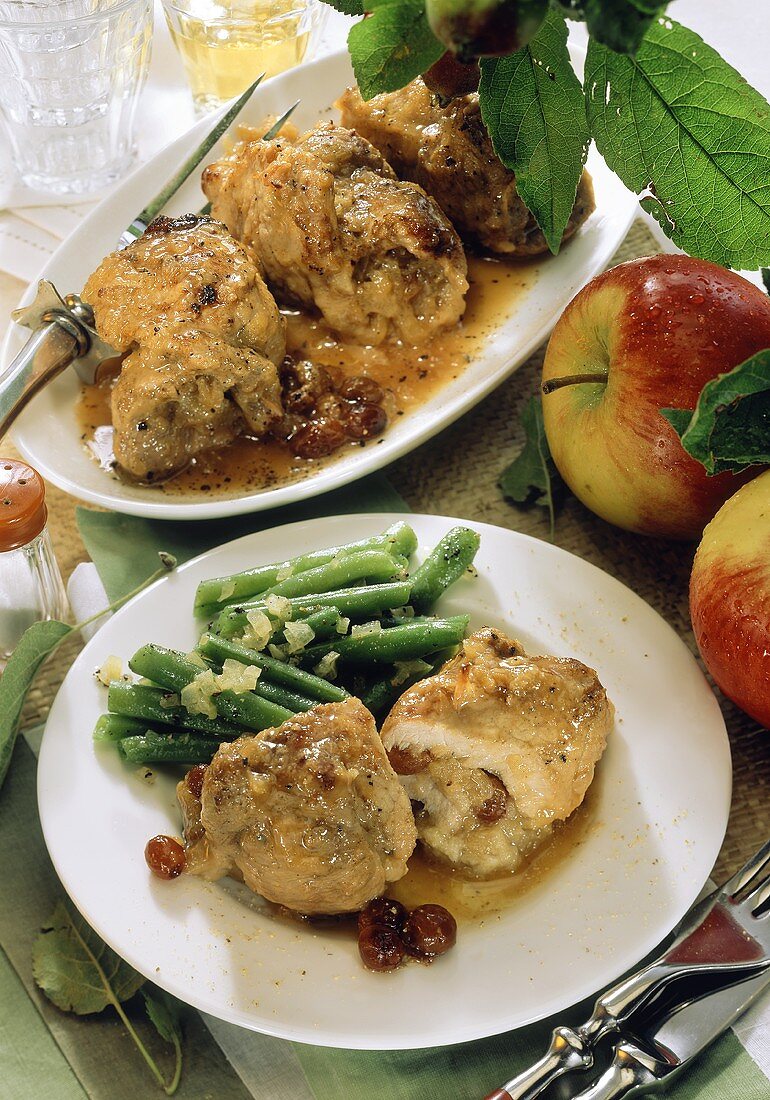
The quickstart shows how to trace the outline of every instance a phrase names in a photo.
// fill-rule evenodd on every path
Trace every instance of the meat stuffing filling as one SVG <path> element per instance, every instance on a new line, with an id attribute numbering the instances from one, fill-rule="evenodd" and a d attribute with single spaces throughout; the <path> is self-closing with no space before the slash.
<path id="1" fill-rule="evenodd" d="M 435 675 L 416 683 L 399 698 L 380 732 L 389 758 L 414 806 L 419 841 L 435 858 L 468 876 L 491 877 L 512 873 L 552 835 L 555 824 L 567 819 L 583 800 L 612 726 L 614 710 L 594 671 L 575 659 L 526 655 L 522 647 L 496 630 L 484 629 L 465 640 L 460 652 Z"/>

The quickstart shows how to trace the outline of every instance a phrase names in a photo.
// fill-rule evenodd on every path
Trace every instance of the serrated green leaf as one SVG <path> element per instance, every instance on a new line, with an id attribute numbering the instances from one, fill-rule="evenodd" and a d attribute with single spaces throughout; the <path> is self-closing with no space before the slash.
<path id="1" fill-rule="evenodd" d="M 770 268 L 764 267 L 760 269 L 760 273 L 764 287 L 768 294 L 770 294 Z"/>
<path id="2" fill-rule="evenodd" d="M 162 1039 L 169 1043 L 181 1042 L 182 1036 L 180 1008 L 179 1002 L 169 994 L 157 987 L 150 991 L 145 988 L 142 992 L 148 1017 Z"/>
<path id="3" fill-rule="evenodd" d="M 680 436 L 684 449 L 712 475 L 727 471 L 738 473 L 751 466 L 770 464 L 770 348 L 757 353 L 731 371 L 717 377 L 704 386 L 694 413 L 673 409 L 660 410 Z"/>
<path id="4" fill-rule="evenodd" d="M 74 910 L 60 900 L 33 945 L 33 974 L 36 982 L 54 1004 L 62 1010 L 84 1015 L 101 1011 L 109 1005 L 115 1006 L 133 996 L 146 980 L 109 948 Z"/>
<path id="5" fill-rule="evenodd" d="M 162 1039 L 173 1045 L 175 1053 L 175 1069 L 173 1077 L 168 1083 L 164 1083 L 164 1090 L 168 1096 L 176 1092 L 181 1077 L 182 1067 L 182 1030 L 180 1010 L 182 1006 L 174 997 L 154 986 L 151 992 L 144 988 L 143 995 L 148 1017 Z"/>
<path id="6" fill-rule="evenodd" d="M 65 637 L 72 632 L 72 627 L 56 620 L 33 623 L 25 632 L 10 657 L 0 680 L 0 788 L 4 780 L 11 760 L 18 730 L 18 724 L 26 693 L 42 663 Z"/>
<path id="7" fill-rule="evenodd" d="M 505 497 L 519 504 L 537 504 L 548 508 L 552 536 L 555 523 L 555 488 L 561 481 L 552 458 L 545 433 L 541 398 L 533 395 L 524 407 L 521 418 L 525 433 L 525 443 L 519 455 L 501 474 L 498 484 Z"/>
<path id="8" fill-rule="evenodd" d="M 693 414 L 693 410 L 686 410 L 670 408 L 660 410 L 665 419 L 669 422 L 680 437 L 684 434 L 692 419 Z"/>
<path id="9" fill-rule="evenodd" d="M 635 57 L 618 54 L 591 39 L 586 60 L 585 83 L 588 118 L 597 146 L 609 165 L 632 191 L 643 192 L 642 206 L 657 218 L 665 232 L 685 251 L 728 266 L 755 269 L 770 261 L 770 104 L 694 32 L 666 18 L 652 23 Z"/>
<path id="10" fill-rule="evenodd" d="M 507 57 L 482 60 L 479 93 L 482 118 L 489 132 L 496 152 L 504 164 L 515 173 L 520 196 L 537 221 L 552 253 L 557 253 L 572 210 L 588 148 L 589 138 L 582 89 L 569 61 L 566 24 L 562 16 L 552 10 L 528 46 Z"/>
<path id="11" fill-rule="evenodd" d="M 54 620 L 34 623 L 25 631 L 10 658 L 0 679 L 0 788 L 8 771 L 18 731 L 19 718 L 27 692 L 43 662 L 67 636 L 114 610 L 165 573 L 174 569 L 177 563 L 174 556 L 165 551 L 159 551 L 161 566 L 133 590 L 119 597 L 102 611 L 83 622 L 73 626 Z"/>
<path id="12" fill-rule="evenodd" d="M 584 15 L 589 34 L 598 42 L 617 52 L 631 54 L 635 53 L 654 19 L 667 7 L 668 0 L 583 0 Z"/>
<path id="13" fill-rule="evenodd" d="M 434 36 L 428 23 L 423 0 L 379 0 L 373 13 L 352 27 L 348 36 L 348 46 L 355 75 L 362 97 L 367 100 L 380 93 L 395 91 L 407 84 L 433 65 L 444 52 L 444 47 Z"/>
<path id="14" fill-rule="evenodd" d="M 360 16 L 364 14 L 364 5 L 363 0 L 323 0 L 323 2 L 330 6 L 340 13 L 350 16 Z"/>

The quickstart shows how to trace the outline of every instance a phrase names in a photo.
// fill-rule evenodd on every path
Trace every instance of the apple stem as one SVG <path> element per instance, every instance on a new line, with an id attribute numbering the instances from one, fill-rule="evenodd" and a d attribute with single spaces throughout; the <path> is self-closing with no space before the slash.
<path id="1" fill-rule="evenodd" d="M 593 383 L 594 384 L 607 384 L 609 375 L 607 371 L 582 374 L 576 374 L 564 376 L 548 380 L 542 383 L 542 394 L 548 394 L 560 388 L 577 384 Z"/>

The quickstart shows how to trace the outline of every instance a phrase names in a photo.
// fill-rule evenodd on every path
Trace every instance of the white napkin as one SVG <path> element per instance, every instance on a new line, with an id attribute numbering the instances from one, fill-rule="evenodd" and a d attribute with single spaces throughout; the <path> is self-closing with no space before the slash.
<path id="1" fill-rule="evenodd" d="M 75 622 L 82 622 L 97 614 L 109 605 L 109 599 L 93 562 L 85 562 L 76 566 L 67 583 L 67 594 Z M 111 612 L 81 630 L 84 640 L 89 641 L 97 631 L 111 616 Z"/>

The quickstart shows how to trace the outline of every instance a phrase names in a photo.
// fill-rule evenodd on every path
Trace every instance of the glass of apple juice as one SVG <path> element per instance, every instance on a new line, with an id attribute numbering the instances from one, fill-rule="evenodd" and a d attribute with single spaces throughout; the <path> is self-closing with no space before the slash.
<path id="1" fill-rule="evenodd" d="M 214 109 L 243 91 L 262 73 L 269 77 L 298 65 L 316 45 L 328 8 L 319 0 L 162 0 L 170 32 L 181 57 L 191 89 L 196 114 L 200 116 Z"/>

